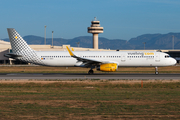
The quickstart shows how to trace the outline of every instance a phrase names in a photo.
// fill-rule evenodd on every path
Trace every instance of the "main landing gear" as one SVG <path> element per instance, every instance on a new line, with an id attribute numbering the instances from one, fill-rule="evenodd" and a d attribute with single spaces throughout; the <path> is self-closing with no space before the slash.
<path id="1" fill-rule="evenodd" d="M 92 75 L 94 72 L 91 68 L 88 72 L 89 75 Z"/>
<path id="2" fill-rule="evenodd" d="M 158 67 L 155 67 L 155 74 L 158 75 L 160 73 L 158 71 Z"/>

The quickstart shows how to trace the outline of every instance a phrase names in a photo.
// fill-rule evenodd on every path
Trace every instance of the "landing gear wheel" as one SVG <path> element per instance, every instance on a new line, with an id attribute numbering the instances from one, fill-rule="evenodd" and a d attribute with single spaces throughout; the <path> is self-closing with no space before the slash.
<path id="1" fill-rule="evenodd" d="M 156 75 L 160 74 L 158 73 L 160 72 L 155 72 Z"/>
<path id="2" fill-rule="evenodd" d="M 92 75 L 94 73 L 93 70 L 89 70 L 88 73 L 90 75 Z"/>

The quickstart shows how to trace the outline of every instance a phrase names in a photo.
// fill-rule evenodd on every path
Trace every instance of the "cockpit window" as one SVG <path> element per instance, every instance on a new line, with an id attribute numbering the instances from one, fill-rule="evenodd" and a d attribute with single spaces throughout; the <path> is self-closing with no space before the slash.
<path id="1" fill-rule="evenodd" d="M 169 58 L 170 56 L 169 55 L 165 55 L 165 58 Z"/>

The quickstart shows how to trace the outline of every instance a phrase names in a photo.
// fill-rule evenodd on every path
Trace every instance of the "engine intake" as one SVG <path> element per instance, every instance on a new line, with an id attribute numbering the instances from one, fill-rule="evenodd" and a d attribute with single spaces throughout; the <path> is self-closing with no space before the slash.
<path id="1" fill-rule="evenodd" d="M 108 64 L 103 64 L 98 66 L 97 69 L 97 70 L 101 71 L 112 72 L 117 71 L 118 67 L 116 63 L 106 63 Z"/>

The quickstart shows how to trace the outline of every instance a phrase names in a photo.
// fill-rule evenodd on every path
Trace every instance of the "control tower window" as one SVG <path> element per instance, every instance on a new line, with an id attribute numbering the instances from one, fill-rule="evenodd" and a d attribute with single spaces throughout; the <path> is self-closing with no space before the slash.
<path id="1" fill-rule="evenodd" d="M 98 24 L 100 23 L 95 23 L 95 22 L 92 24 Z"/>

